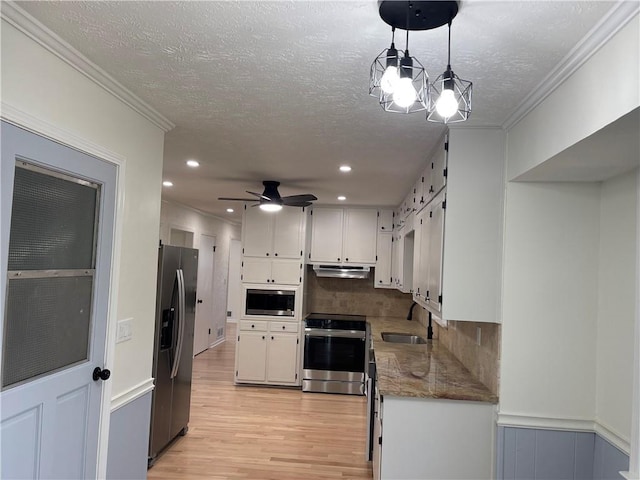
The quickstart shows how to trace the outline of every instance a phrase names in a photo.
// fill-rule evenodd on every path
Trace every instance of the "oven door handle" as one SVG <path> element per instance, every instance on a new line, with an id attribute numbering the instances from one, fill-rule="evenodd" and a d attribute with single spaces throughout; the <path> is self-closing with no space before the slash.
<path id="1" fill-rule="evenodd" d="M 305 328 L 305 337 L 328 337 L 351 338 L 357 338 L 366 339 L 366 332 L 353 330 L 339 330 L 323 329 Z"/>

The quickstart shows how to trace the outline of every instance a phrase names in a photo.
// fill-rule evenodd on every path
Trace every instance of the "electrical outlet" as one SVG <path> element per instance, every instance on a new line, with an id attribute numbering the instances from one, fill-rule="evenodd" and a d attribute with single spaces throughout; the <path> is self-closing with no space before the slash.
<path id="1" fill-rule="evenodd" d="M 132 336 L 132 330 L 133 318 L 126 318 L 128 319 L 119 320 L 117 323 L 117 330 L 116 343 L 120 343 L 126 341 L 131 340 Z"/>
<path id="2" fill-rule="evenodd" d="M 481 327 L 477 327 L 476 334 L 476 342 L 479 347 L 481 344 Z"/>

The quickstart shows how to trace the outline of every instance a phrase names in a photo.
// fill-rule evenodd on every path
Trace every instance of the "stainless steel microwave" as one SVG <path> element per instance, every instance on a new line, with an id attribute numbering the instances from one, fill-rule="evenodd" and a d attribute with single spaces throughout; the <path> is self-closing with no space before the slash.
<path id="1" fill-rule="evenodd" d="M 279 317 L 295 317 L 295 290 L 265 289 L 246 289 L 245 310 L 246 315 L 274 316 Z"/>

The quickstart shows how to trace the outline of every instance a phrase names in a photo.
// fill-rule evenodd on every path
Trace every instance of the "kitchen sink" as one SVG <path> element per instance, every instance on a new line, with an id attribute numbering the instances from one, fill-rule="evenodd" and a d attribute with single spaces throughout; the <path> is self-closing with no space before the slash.
<path id="1" fill-rule="evenodd" d="M 381 336 L 382 336 L 383 341 L 393 343 L 418 344 L 425 344 L 426 340 L 422 337 L 416 335 L 404 333 L 382 332 Z"/>

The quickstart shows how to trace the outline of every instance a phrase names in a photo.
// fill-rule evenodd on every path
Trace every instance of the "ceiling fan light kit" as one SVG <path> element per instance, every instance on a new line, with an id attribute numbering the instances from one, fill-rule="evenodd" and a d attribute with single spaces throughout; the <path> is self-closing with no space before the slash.
<path id="1" fill-rule="evenodd" d="M 451 35 L 451 24 L 459 9 L 459 2 L 446 0 L 414 1 L 382 0 L 378 1 L 380 18 L 392 28 L 392 40 L 391 47 L 382 51 L 371 65 L 369 95 L 379 96 L 379 103 L 385 111 L 400 113 L 412 113 L 427 110 L 427 121 L 442 123 L 453 123 L 467 120 L 471 112 L 472 82 L 461 79 L 451 69 L 450 55 Z M 408 31 L 430 30 L 447 24 L 449 28 L 448 47 L 448 61 L 446 70 L 431 83 L 426 70 L 416 58 L 409 55 L 408 48 Z M 407 31 L 407 45 L 404 52 L 395 50 L 394 39 L 396 27 Z"/>

